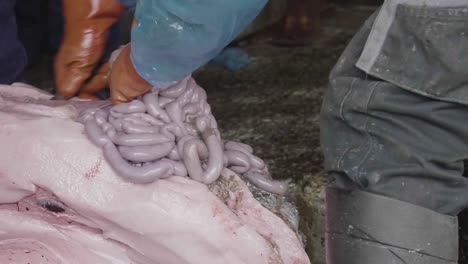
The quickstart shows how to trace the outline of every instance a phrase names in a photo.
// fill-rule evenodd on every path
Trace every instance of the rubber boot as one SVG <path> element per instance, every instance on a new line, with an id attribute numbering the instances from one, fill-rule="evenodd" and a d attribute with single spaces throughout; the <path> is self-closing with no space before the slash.
<path id="1" fill-rule="evenodd" d="M 327 188 L 326 195 L 326 252 L 327 264 L 457 264 L 458 254 L 458 221 L 456 217 L 443 215 L 428 209 L 401 201 L 357 190 L 350 191 L 333 188 Z"/>

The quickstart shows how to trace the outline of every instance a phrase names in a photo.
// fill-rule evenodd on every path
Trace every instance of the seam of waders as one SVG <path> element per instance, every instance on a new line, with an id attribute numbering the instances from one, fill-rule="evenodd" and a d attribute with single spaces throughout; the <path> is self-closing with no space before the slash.
<path id="1" fill-rule="evenodd" d="M 354 83 L 355 83 L 357 79 L 352 79 L 354 80 L 350 83 L 348 92 L 346 94 L 343 98 L 340 104 L 339 112 L 339 116 L 342 121 L 346 123 L 347 123 L 346 119 L 344 115 L 344 106 L 346 102 L 350 96 L 353 90 Z M 347 149 L 343 151 L 336 163 L 336 169 L 341 169 L 342 167 L 342 161 L 344 157 L 349 150 L 350 149 Z"/>
<path id="2" fill-rule="evenodd" d="M 361 167 L 367 160 L 370 154 L 373 149 L 373 144 L 375 141 L 374 137 L 370 134 L 368 130 L 369 116 L 368 108 L 371 101 L 374 97 L 376 87 L 381 83 L 375 82 L 370 86 L 370 90 L 368 94 L 367 99 L 363 107 L 363 112 L 366 116 L 364 123 L 364 128 L 361 130 L 357 128 L 353 128 L 360 132 L 365 134 L 367 139 L 367 149 L 366 153 L 363 157 L 358 163 L 356 176 L 345 172 L 354 182 L 359 183 L 363 188 L 363 183 L 360 179 L 362 174 L 363 167 L 362 169 Z M 339 117 L 352 128 L 352 122 L 346 119 L 345 114 L 344 108 L 350 97 L 355 88 L 354 84 L 359 79 L 354 79 L 349 86 L 349 90 L 342 100 L 340 104 Z M 345 149 L 336 163 L 337 168 L 342 168 L 342 161 L 345 156 L 351 149 Z"/>
<path id="3" fill-rule="evenodd" d="M 376 141 L 375 137 L 371 134 L 368 128 L 369 120 L 370 119 L 369 114 L 369 110 L 368 112 L 370 102 L 374 98 L 376 89 L 382 83 L 378 82 L 376 82 L 371 86 L 370 90 L 371 89 L 368 99 L 365 106 L 365 110 L 366 118 L 364 126 L 364 131 L 368 140 L 367 142 L 368 144 L 368 150 L 361 160 L 358 165 L 357 179 L 362 185 L 362 181 L 360 180 L 364 170 L 366 167 L 368 159 L 371 153 L 374 149 L 374 146 Z M 368 183 L 369 182 L 366 182 L 366 186 L 363 187 L 367 187 Z"/>

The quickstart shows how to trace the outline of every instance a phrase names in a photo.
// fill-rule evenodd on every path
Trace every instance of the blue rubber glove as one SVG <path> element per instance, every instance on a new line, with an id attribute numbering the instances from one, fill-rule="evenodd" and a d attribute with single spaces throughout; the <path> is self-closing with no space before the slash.
<path id="1" fill-rule="evenodd" d="M 156 87 L 163 88 L 189 75 L 194 71 L 208 62 L 221 52 L 223 48 L 227 45 L 251 23 L 264 7 L 268 0 L 138 0 L 135 17 L 138 23 L 132 30 L 132 41 L 131 59 L 138 73 L 146 80 Z"/>
<path id="2" fill-rule="evenodd" d="M 209 64 L 214 65 L 220 66 L 224 67 L 233 72 L 237 72 L 251 63 L 250 59 L 247 53 L 243 49 L 239 48 L 225 48 L 221 53 L 211 60 Z"/>

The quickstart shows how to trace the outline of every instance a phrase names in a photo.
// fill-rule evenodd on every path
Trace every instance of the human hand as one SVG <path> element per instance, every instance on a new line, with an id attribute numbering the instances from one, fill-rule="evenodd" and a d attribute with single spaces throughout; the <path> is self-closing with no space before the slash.
<path id="1" fill-rule="evenodd" d="M 108 78 L 109 64 L 103 64 L 94 77 L 90 79 L 93 72 L 104 54 L 110 27 L 115 24 L 126 8 L 126 7 L 115 0 L 88 0 L 84 1 L 68 0 L 64 0 L 65 33 L 63 42 L 55 59 L 54 68 L 56 81 L 57 93 L 60 96 L 68 99 L 79 94 L 83 98 L 93 99 L 95 98 L 92 94 L 106 87 L 108 82 Z"/>

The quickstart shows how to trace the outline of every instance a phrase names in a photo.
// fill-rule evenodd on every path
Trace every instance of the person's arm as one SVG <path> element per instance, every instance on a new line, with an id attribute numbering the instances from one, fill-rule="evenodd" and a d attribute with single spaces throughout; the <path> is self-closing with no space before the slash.
<path id="1" fill-rule="evenodd" d="M 137 5 L 135 17 L 138 22 L 132 32 L 132 42 L 131 59 L 140 75 L 154 86 L 162 88 L 187 76 L 213 58 L 252 22 L 266 4 L 268 0 L 201 0 L 197 1 L 189 0 L 140 0 Z"/>
<path id="2" fill-rule="evenodd" d="M 127 45 L 113 63 L 110 76 L 111 100 L 115 103 L 121 103 L 130 101 L 136 97 L 145 93 L 153 87 L 163 89 L 173 84 L 187 76 L 213 58 L 248 25 L 252 22 L 266 4 L 267 0 L 172 0 L 139 0 L 136 7 L 135 22 L 132 32 L 131 45 Z"/>

